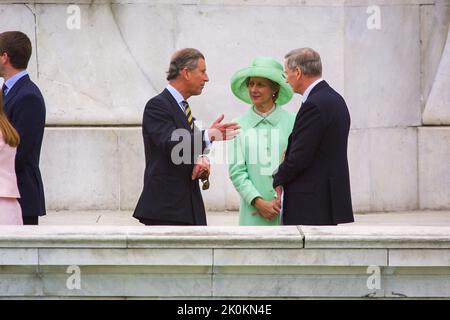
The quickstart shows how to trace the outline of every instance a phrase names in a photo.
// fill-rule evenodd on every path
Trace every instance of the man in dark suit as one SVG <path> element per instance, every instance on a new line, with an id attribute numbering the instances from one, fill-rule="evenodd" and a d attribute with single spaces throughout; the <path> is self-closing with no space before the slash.
<path id="1" fill-rule="evenodd" d="M 146 225 L 207 225 L 205 210 L 199 186 L 199 179 L 205 174 L 209 175 L 209 162 L 204 155 L 213 141 L 233 139 L 238 133 L 239 126 L 235 123 L 221 123 L 224 117 L 222 114 L 207 130 L 198 130 L 191 109 L 187 101 L 190 96 L 200 95 L 205 85 L 209 80 L 206 70 L 205 58 L 197 49 L 186 48 L 178 51 L 172 56 L 167 78 L 169 83 L 164 91 L 148 101 L 145 108 L 142 127 L 144 143 L 146 166 L 144 176 L 144 187 L 133 216 Z"/>
<path id="2" fill-rule="evenodd" d="M 347 147 L 350 125 L 350 116 L 344 99 L 322 79 L 322 66 L 320 56 L 317 52 L 309 48 L 300 48 L 292 51 L 285 56 L 285 72 L 287 80 L 295 92 L 301 94 L 303 102 L 297 115 L 292 133 L 289 138 L 285 158 L 274 175 L 273 185 L 276 189 L 280 200 L 283 194 L 282 213 L 282 220 L 284 225 L 335 225 L 354 221 L 352 208 L 347 151 Z M 282 203 L 277 203 L 278 209 Z"/>
<path id="3" fill-rule="evenodd" d="M 24 33 L 16 31 L 0 33 L 0 76 L 5 80 L 2 89 L 4 100 L 4 110 L 12 124 L 20 135 L 20 143 L 17 149 L 15 167 L 20 195 L 19 202 L 21 206 L 24 225 L 38 225 L 38 217 L 46 214 L 43 185 L 39 167 L 40 153 L 44 132 L 46 112 L 44 99 L 39 89 L 30 79 L 26 71 L 32 50 L 31 41 Z"/>

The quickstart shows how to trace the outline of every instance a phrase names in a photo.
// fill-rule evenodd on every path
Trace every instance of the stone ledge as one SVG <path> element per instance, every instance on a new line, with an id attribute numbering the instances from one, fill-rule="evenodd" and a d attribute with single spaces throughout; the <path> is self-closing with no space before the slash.
<path id="1" fill-rule="evenodd" d="M 373 1 L 369 0 L 279 0 L 275 1 L 259 0 L 2 0 L 2 4 L 16 4 L 20 3 L 27 4 L 33 3 L 38 4 L 90 4 L 102 5 L 109 4 L 139 4 L 162 5 L 209 5 L 232 6 L 318 6 L 340 6 L 344 5 L 349 6 L 365 6 L 374 5 Z M 388 6 L 397 5 L 430 5 L 435 4 L 436 0 L 378 0 L 376 5 Z"/>
<path id="2" fill-rule="evenodd" d="M 321 227 L 309 226 L 302 226 L 301 229 L 305 237 L 305 248 L 390 248 L 450 248 L 450 226 L 439 227 L 421 226 L 350 226 L 352 225 L 335 227 L 325 226 Z"/>
<path id="3" fill-rule="evenodd" d="M 301 226 L 255 227 L 150 227 L 58 226 L 20 227 L 0 226 L 0 298 L 46 298 L 50 297 L 69 298 L 227 298 L 343 298 L 450 297 L 450 227 L 428 227 L 406 226 L 402 227 L 354 226 L 331 227 Z M 71 275 L 68 266 L 77 266 L 80 271 L 81 289 L 69 289 L 67 284 Z M 377 269 L 380 285 L 375 290 L 367 284 Z"/>
<path id="4" fill-rule="evenodd" d="M 72 248 L 76 247 L 85 248 L 205 248 L 226 247 L 237 248 L 303 248 L 303 237 L 296 226 L 262 227 L 176 227 L 169 226 L 153 227 L 139 226 L 135 227 L 105 226 L 25 226 L 20 227 L 10 226 L 0 226 L 0 247 L 59 248 Z"/>
<path id="5" fill-rule="evenodd" d="M 341 225 L 339 226 L 297 226 L 248 227 L 210 226 L 177 227 L 171 226 L 150 227 L 142 226 L 9 226 L 0 226 L 0 248 L 150 248 L 269 248 L 362 248 L 436 248 L 443 249 L 450 248 L 450 226 L 369 226 Z"/>

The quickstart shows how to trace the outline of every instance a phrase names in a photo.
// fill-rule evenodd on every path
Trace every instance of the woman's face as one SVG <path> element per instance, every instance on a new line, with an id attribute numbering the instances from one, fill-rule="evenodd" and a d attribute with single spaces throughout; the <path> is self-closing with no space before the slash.
<path id="1" fill-rule="evenodd" d="M 251 77 L 248 82 L 248 86 L 249 94 L 254 105 L 258 107 L 259 106 L 273 105 L 273 101 L 272 98 L 275 93 L 272 87 L 270 80 L 260 77 Z"/>

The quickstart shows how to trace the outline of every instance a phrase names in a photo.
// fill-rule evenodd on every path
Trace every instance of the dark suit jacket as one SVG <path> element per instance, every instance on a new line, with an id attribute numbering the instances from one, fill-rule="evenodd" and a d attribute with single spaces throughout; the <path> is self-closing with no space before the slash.
<path id="1" fill-rule="evenodd" d="M 274 186 L 284 186 L 283 223 L 287 225 L 333 225 L 354 221 L 352 208 L 347 153 L 347 147 L 350 125 L 350 116 L 344 99 L 325 82 L 321 81 L 315 86 L 297 114 L 293 130 L 289 138 L 285 159 L 274 176 Z"/>
<path id="2" fill-rule="evenodd" d="M 163 221 L 171 221 L 196 225 L 206 225 L 206 216 L 198 179 L 192 181 L 191 176 L 195 161 L 198 155 L 204 152 L 205 146 L 203 139 L 203 132 L 195 128 L 191 132 L 186 116 L 169 91 L 165 89 L 162 93 L 153 98 L 147 103 L 144 111 L 142 128 L 145 152 L 146 166 L 144 176 L 144 187 L 133 216 L 138 219 L 142 218 Z M 185 161 L 181 162 L 172 155 L 181 155 Z M 181 135 L 175 140 L 171 137 L 174 132 Z M 181 141 L 187 148 L 181 150 Z"/>
<path id="3" fill-rule="evenodd" d="M 15 162 L 15 167 L 20 195 L 19 201 L 22 211 L 23 217 L 41 216 L 46 214 L 43 184 L 39 167 L 40 153 L 45 125 L 46 111 L 44 99 L 39 89 L 30 79 L 28 75 L 19 79 L 4 98 L 4 109 L 9 119 L 20 135 L 20 143 L 18 147 Z"/>

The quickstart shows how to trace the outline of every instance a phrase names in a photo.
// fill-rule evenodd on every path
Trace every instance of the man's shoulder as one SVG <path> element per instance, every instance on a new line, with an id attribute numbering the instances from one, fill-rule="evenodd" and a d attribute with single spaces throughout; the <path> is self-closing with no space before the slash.
<path id="1" fill-rule="evenodd" d="M 22 83 L 16 83 L 14 86 L 19 85 L 18 89 L 14 95 L 13 102 L 11 103 L 20 105 L 22 101 L 27 100 L 27 105 L 31 103 L 32 104 L 40 106 L 45 109 L 45 103 L 44 98 L 40 90 L 36 84 L 32 80 L 28 78 L 23 79 Z"/>
<path id="2" fill-rule="evenodd" d="M 157 95 L 149 99 L 146 105 L 146 108 L 152 108 L 164 106 L 171 103 L 170 102 L 169 98 L 167 95 L 168 92 L 165 92 L 168 90 L 165 90 L 163 91 Z"/>
<path id="3" fill-rule="evenodd" d="M 317 85 L 317 88 L 313 91 L 305 102 L 305 104 L 311 104 L 319 107 L 323 105 L 328 105 L 330 102 L 335 103 L 345 103 L 344 98 L 335 90 L 327 83 L 324 81 Z"/>

